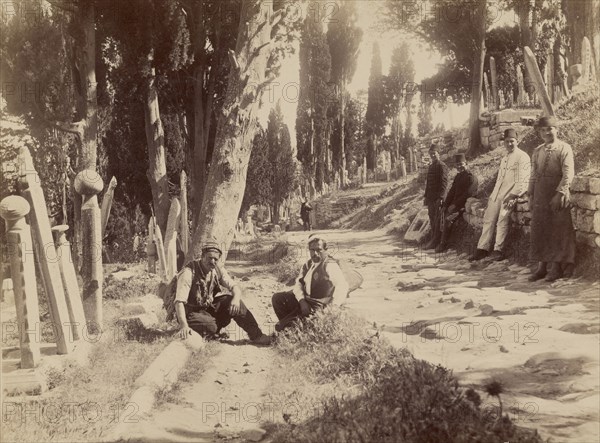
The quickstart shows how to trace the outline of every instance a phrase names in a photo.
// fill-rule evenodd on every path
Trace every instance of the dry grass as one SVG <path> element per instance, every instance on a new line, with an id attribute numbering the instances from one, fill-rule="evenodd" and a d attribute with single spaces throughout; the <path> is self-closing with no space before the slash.
<path id="1" fill-rule="evenodd" d="M 169 342 L 164 338 L 148 343 L 126 340 L 115 325 L 123 306 L 123 301 L 111 299 L 104 303 L 105 328 L 101 335 L 88 337 L 93 341 L 88 361 L 83 365 L 71 361 L 61 366 L 44 366 L 49 390 L 38 397 L 10 397 L 3 405 L 10 414 L 3 416 L 2 442 L 67 441 L 97 441 L 103 438 L 107 431 L 123 419 L 132 420 L 136 418 L 137 405 L 126 403 L 133 392 L 133 383 Z M 139 277 L 126 280 L 121 289 L 124 298 L 134 294 L 141 295 L 138 287 Z"/>

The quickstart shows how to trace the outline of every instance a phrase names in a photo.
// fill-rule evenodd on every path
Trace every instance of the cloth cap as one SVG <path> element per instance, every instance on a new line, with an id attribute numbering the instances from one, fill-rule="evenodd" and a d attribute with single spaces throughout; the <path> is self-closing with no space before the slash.
<path id="1" fill-rule="evenodd" d="M 557 127 L 558 125 L 558 120 L 553 116 L 542 116 L 538 121 L 536 125 L 538 127 Z"/>
<path id="2" fill-rule="evenodd" d="M 504 130 L 503 140 L 509 138 L 513 138 L 517 139 L 517 133 L 515 129 L 511 128 Z"/>
<path id="3" fill-rule="evenodd" d="M 222 251 L 218 243 L 216 242 L 208 242 L 203 245 L 202 250 L 202 254 L 207 253 L 205 252 L 215 251 L 222 255 Z"/>
<path id="4" fill-rule="evenodd" d="M 462 162 L 466 162 L 466 158 L 464 153 L 463 155 L 462 153 L 460 154 L 455 154 L 454 159 L 455 162 L 458 163 Z"/>

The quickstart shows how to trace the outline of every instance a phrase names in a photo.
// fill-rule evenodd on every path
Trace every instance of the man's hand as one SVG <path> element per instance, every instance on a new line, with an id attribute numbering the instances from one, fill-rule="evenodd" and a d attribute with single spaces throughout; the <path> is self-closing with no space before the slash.
<path id="1" fill-rule="evenodd" d="M 305 317 L 309 316 L 311 312 L 311 308 L 309 304 L 305 299 L 301 299 L 299 302 L 300 307 L 302 316 Z"/>
<path id="2" fill-rule="evenodd" d="M 511 194 L 507 196 L 506 196 L 503 201 L 503 205 L 505 208 L 510 210 L 511 209 L 515 206 L 517 198 L 517 196 Z"/>
<path id="3" fill-rule="evenodd" d="M 180 338 L 184 340 L 191 336 L 192 331 L 187 324 L 179 330 L 178 335 Z"/>
<path id="4" fill-rule="evenodd" d="M 229 311 L 230 315 L 234 316 L 239 314 L 240 312 L 240 297 L 234 295 L 232 299 L 229 307 Z"/>
<path id="5" fill-rule="evenodd" d="M 568 198 L 563 194 L 559 192 L 556 192 L 550 202 L 550 208 L 554 211 L 558 211 L 567 207 L 568 202 Z"/>
<path id="6" fill-rule="evenodd" d="M 455 211 L 456 213 L 456 206 L 453 204 L 452 204 L 448 207 L 447 212 L 450 214 L 454 213 Z"/>

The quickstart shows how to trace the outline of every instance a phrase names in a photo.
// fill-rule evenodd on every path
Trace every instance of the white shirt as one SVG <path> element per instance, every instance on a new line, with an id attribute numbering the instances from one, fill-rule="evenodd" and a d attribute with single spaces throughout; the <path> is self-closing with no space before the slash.
<path id="1" fill-rule="evenodd" d="M 346 301 L 349 288 L 349 286 L 343 273 L 337 262 L 331 260 L 327 262 L 327 272 L 334 288 L 332 304 L 340 305 Z M 312 281 L 312 276 L 318 264 L 313 262 L 306 274 L 303 276 L 301 271 L 296 281 L 293 292 L 297 299 L 302 299 L 306 295 L 310 296 L 311 285 Z M 304 278 L 304 285 L 299 281 Z"/>

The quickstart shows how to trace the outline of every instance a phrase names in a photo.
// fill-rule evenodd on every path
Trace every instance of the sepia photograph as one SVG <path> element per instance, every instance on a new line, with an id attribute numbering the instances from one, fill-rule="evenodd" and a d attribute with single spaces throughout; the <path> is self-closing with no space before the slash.
<path id="1" fill-rule="evenodd" d="M 596 443 L 600 442 L 600 0 L 0 0 L 0 296 L 2 443 L 82 442 L 333 443 Z"/>

